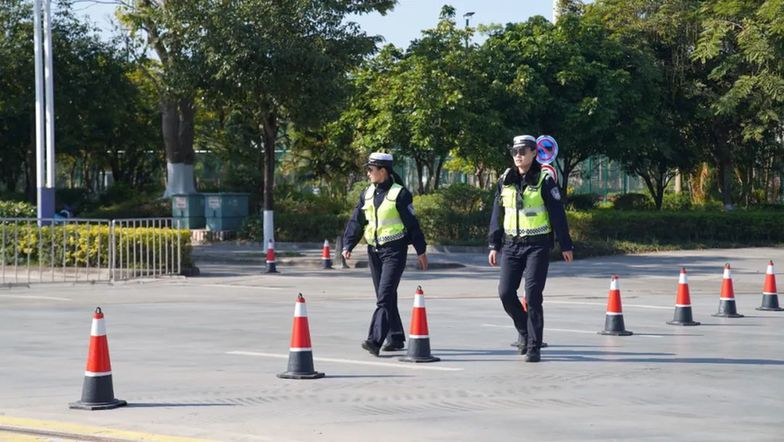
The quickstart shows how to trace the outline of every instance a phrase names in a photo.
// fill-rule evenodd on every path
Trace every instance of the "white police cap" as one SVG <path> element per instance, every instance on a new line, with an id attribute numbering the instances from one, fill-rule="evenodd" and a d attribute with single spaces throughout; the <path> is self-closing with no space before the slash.
<path id="1" fill-rule="evenodd" d="M 513 147 L 521 147 L 526 146 L 535 149 L 536 147 L 536 138 L 530 135 L 521 135 L 513 137 Z"/>
<path id="2" fill-rule="evenodd" d="M 369 159 L 366 165 L 370 165 L 382 167 L 386 166 L 391 167 L 393 164 L 393 157 L 391 154 L 380 152 L 374 152 L 370 154 Z"/>

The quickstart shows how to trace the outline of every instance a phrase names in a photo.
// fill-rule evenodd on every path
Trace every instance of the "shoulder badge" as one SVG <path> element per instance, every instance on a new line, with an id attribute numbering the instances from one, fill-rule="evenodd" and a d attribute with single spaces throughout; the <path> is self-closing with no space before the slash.
<path id="1" fill-rule="evenodd" d="M 561 200 L 561 194 L 559 189 L 558 186 L 554 186 L 551 190 L 550 192 L 552 197 L 556 200 L 559 201 Z"/>

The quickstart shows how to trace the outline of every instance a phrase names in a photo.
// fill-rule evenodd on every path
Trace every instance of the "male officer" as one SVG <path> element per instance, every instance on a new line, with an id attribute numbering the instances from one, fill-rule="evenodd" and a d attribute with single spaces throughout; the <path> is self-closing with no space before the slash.
<path id="1" fill-rule="evenodd" d="M 523 344 L 519 351 L 526 356 L 526 362 L 537 362 L 541 359 L 540 348 L 542 343 L 543 323 L 542 293 L 545 286 L 549 264 L 549 253 L 554 244 L 553 233 L 558 239 L 564 260 L 571 263 L 573 256 L 573 247 L 569 232 L 560 190 L 550 176 L 541 172 L 541 166 L 536 160 L 536 140 L 532 135 L 514 137 L 513 146 L 510 150 L 515 167 L 506 170 L 499 181 L 489 228 L 490 253 L 487 260 L 491 266 L 496 266 L 498 250 L 502 250 L 499 295 L 505 310 L 512 320 Z M 523 309 L 516 293 L 524 276 L 527 311 Z M 499 222 L 503 214 L 503 225 Z"/>
<path id="2" fill-rule="evenodd" d="M 370 185 L 362 194 L 345 229 L 342 254 L 345 259 L 350 259 L 352 250 L 363 235 L 368 245 L 368 259 L 377 298 L 376 308 L 371 321 L 367 340 L 363 341 L 361 347 L 377 357 L 385 338 L 388 339 L 383 351 L 395 351 L 404 349 L 405 336 L 397 304 L 397 290 L 406 262 L 408 244 L 413 244 L 417 254 L 420 268 L 427 270 L 426 242 L 414 213 L 412 194 L 403 186 L 402 179 L 392 170 L 393 158 L 391 154 L 375 152 L 371 154 L 366 165 Z"/>

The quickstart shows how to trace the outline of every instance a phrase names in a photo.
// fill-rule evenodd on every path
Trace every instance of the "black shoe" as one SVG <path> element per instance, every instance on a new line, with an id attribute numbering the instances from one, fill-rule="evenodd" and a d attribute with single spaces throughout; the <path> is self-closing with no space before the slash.
<path id="1" fill-rule="evenodd" d="M 540 350 L 532 348 L 533 349 L 528 349 L 525 360 L 527 362 L 538 362 L 542 359 L 541 358 Z"/>
<path id="2" fill-rule="evenodd" d="M 361 347 L 366 350 L 371 354 L 377 357 L 379 356 L 380 347 L 376 345 L 372 342 L 368 340 L 366 340 L 361 343 Z"/>
<path id="3" fill-rule="evenodd" d="M 527 346 L 525 345 L 520 345 L 519 347 L 518 345 L 519 354 L 522 355 L 526 355 L 527 353 Z"/>
<path id="4" fill-rule="evenodd" d="M 400 351 L 404 350 L 405 343 L 403 342 L 392 342 L 384 345 L 382 348 L 383 351 Z"/>

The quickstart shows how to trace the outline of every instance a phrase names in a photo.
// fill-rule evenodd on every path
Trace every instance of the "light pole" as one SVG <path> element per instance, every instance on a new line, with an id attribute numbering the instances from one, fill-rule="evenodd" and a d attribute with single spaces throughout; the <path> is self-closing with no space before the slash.
<path id="1" fill-rule="evenodd" d="M 466 12 L 463 16 L 465 19 L 465 25 L 466 31 L 465 42 L 466 50 L 468 47 L 468 32 L 470 18 L 476 13 L 472 11 L 470 12 Z"/>
<path id="2" fill-rule="evenodd" d="M 36 174 L 37 196 L 37 215 L 40 224 L 42 218 L 52 218 L 54 214 L 55 190 L 54 135 L 53 77 L 52 56 L 51 21 L 51 0 L 34 0 L 34 33 L 35 81 L 36 103 L 35 107 L 36 137 Z"/>

